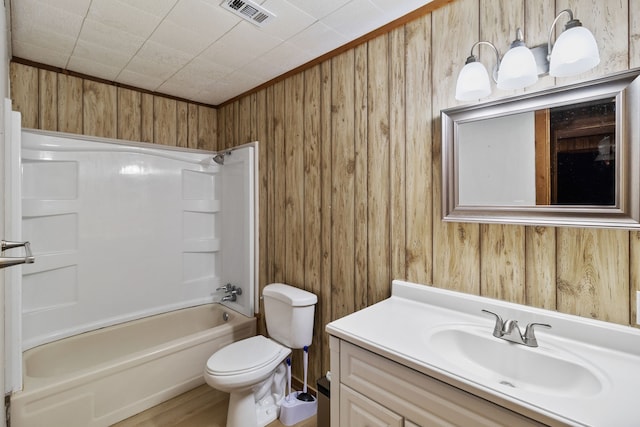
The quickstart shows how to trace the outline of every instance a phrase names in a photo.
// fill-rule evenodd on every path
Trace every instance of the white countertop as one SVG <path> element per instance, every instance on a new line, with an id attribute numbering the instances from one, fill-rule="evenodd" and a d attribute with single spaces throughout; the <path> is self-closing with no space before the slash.
<path id="1" fill-rule="evenodd" d="M 638 403 L 637 389 L 640 385 L 640 330 L 634 328 L 486 298 L 395 280 L 392 286 L 392 296 L 388 299 L 328 324 L 328 333 L 452 385 L 542 422 L 554 421 L 577 426 L 623 427 L 640 425 L 640 416 L 633 410 Z M 452 363 L 448 354 L 441 354 L 431 345 L 430 336 L 446 328 L 455 328 L 481 334 L 485 332 L 497 345 L 522 347 L 525 352 L 539 352 L 572 361 L 587 368 L 601 385 L 598 389 L 581 395 L 568 392 L 571 388 L 558 387 L 540 391 L 530 387 L 514 387 L 487 380 L 473 369 Z M 482 308 L 495 312 L 505 319 L 516 319 L 523 331 L 526 324 L 534 322 L 551 324 L 553 329 L 536 329 L 539 348 L 529 348 L 491 336 L 495 321 L 491 316 L 481 313 Z"/>

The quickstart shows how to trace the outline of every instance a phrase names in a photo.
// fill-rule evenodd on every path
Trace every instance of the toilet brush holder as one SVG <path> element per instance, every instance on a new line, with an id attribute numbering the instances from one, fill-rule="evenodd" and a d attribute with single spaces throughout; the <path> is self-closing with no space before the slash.
<path id="1" fill-rule="evenodd" d="M 317 400 L 314 396 L 312 401 L 307 401 L 299 400 L 297 397 L 300 392 L 293 392 L 282 399 L 280 410 L 280 422 L 286 426 L 291 426 L 315 415 L 317 411 Z"/>

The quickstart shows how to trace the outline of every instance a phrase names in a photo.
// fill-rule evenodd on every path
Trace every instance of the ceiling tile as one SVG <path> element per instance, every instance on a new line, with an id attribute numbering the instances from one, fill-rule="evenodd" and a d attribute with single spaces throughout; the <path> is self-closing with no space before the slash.
<path id="1" fill-rule="evenodd" d="M 123 73 L 127 71 L 142 75 L 147 75 L 150 79 L 159 80 L 159 84 L 163 83 L 163 82 L 177 72 L 181 68 L 174 65 L 164 64 L 143 59 L 139 57 L 134 57 L 127 65 L 122 72 Z M 120 76 L 118 76 L 119 81 Z"/>
<path id="2" fill-rule="evenodd" d="M 180 0 L 126 0 L 126 3 L 130 6 L 135 8 L 146 12 L 159 17 L 165 17 L 171 10 L 176 4 Z"/>
<path id="3" fill-rule="evenodd" d="M 279 45 L 282 41 L 281 39 L 262 33 L 258 27 L 246 22 L 241 22 L 235 27 L 221 38 L 217 43 L 203 52 L 201 56 L 212 62 L 219 63 L 223 61 L 232 67 L 236 67 L 244 64 L 252 59 L 265 53 Z"/>
<path id="4" fill-rule="evenodd" d="M 147 39 L 159 24 L 162 18 L 136 8 L 118 0 L 93 0 L 87 18 L 99 21 L 105 25 Z"/>
<path id="5" fill-rule="evenodd" d="M 225 101 L 235 96 L 239 93 L 235 86 L 224 82 L 220 82 L 213 88 L 206 90 L 200 91 L 197 98 L 198 102 L 210 103 L 214 105 L 220 104 Z"/>
<path id="6" fill-rule="evenodd" d="M 206 81 L 219 80 L 235 70 L 232 68 L 210 62 L 201 58 L 195 58 L 173 75 L 170 79 L 172 81 L 178 81 L 184 84 L 196 84 L 200 80 Z"/>
<path id="7" fill-rule="evenodd" d="M 264 81 L 268 81 L 288 71 L 282 64 L 277 63 L 267 56 L 263 56 L 247 64 L 243 67 L 243 71 L 250 74 L 258 77 L 262 77 Z"/>
<path id="8" fill-rule="evenodd" d="M 29 31 L 46 29 L 45 32 L 63 35 L 76 38 L 80 31 L 83 20 L 83 16 L 69 12 L 65 10 L 40 1 L 26 0 L 14 4 L 12 25 L 17 30 L 24 30 Z"/>
<path id="9" fill-rule="evenodd" d="M 247 91 L 259 85 L 261 81 L 261 78 L 252 75 L 241 71 L 237 71 L 230 75 L 225 78 L 221 79 L 218 83 L 223 85 L 227 84 L 234 87 L 242 92 Z"/>
<path id="10" fill-rule="evenodd" d="M 141 47 L 136 56 L 136 59 L 154 63 L 160 66 L 173 69 L 176 71 L 181 68 L 191 60 L 193 56 L 185 52 L 163 46 L 155 42 L 149 40 Z"/>
<path id="11" fill-rule="evenodd" d="M 304 51 L 313 58 L 318 57 L 343 45 L 349 42 L 347 38 L 321 22 L 317 22 L 296 35 L 296 36 L 289 41 L 293 45 Z"/>
<path id="12" fill-rule="evenodd" d="M 211 93 L 213 89 L 219 86 L 219 80 L 205 78 L 201 75 L 196 79 L 187 84 L 180 78 L 176 74 L 159 86 L 157 90 L 162 93 L 167 93 L 176 96 L 192 99 L 191 97 L 203 93 Z"/>
<path id="13" fill-rule="evenodd" d="M 157 91 L 163 94 L 179 97 L 185 97 L 185 90 L 184 83 L 180 82 L 173 82 L 170 80 L 165 82 L 157 88 Z M 198 92 L 193 92 L 188 95 L 192 95 Z"/>
<path id="14" fill-rule="evenodd" d="M 197 55 L 207 48 L 211 43 L 190 30 L 179 26 L 169 21 L 165 20 L 157 28 L 149 40 L 160 45 L 166 46 L 192 55 Z"/>
<path id="15" fill-rule="evenodd" d="M 326 0 L 322 1 L 314 0 L 295 0 L 295 6 L 309 14 L 317 19 L 320 19 L 329 14 L 335 11 L 341 7 L 347 4 L 350 0 Z"/>
<path id="16" fill-rule="evenodd" d="M 215 6 L 199 0 L 181 0 L 167 17 L 167 20 L 198 35 L 209 43 L 215 41 L 240 22 L 240 18 L 216 5 Z"/>
<path id="17" fill-rule="evenodd" d="M 272 61 L 276 63 L 281 67 L 283 67 L 287 70 L 293 69 L 315 58 L 308 52 L 293 45 L 293 44 L 285 42 L 265 54 L 260 58 L 266 61 Z"/>
<path id="18" fill-rule="evenodd" d="M 55 0 L 55 7 L 59 8 L 71 13 L 85 17 L 86 15 L 92 0 Z M 47 3 L 51 5 L 51 1 Z M 24 0 L 20 0 L 21 3 Z M 16 4 L 15 0 L 13 3 Z"/>
<path id="19" fill-rule="evenodd" d="M 401 3 L 396 0 L 370 0 L 379 8 L 385 12 L 387 21 L 392 21 L 401 17 L 422 6 L 431 2 L 433 0 L 403 0 Z"/>
<path id="20" fill-rule="evenodd" d="M 324 18 L 323 22 L 344 36 L 351 40 L 355 39 L 370 32 L 386 23 L 385 18 L 385 14 L 376 6 L 368 0 L 354 0 L 343 7 Z M 358 21 L 359 25 L 353 23 Z"/>
<path id="21" fill-rule="evenodd" d="M 80 40 L 114 50 L 120 51 L 126 55 L 132 56 L 139 50 L 145 41 L 145 39 L 117 28 L 108 26 L 92 19 L 86 19 L 82 28 L 80 35 Z"/>
<path id="22" fill-rule="evenodd" d="M 76 38 L 57 33 L 53 33 L 38 29 L 33 29 L 29 30 L 22 28 L 12 30 L 13 46 L 18 42 L 26 43 L 35 46 L 39 46 L 42 48 L 50 50 L 54 53 L 65 55 L 68 57 L 72 52 L 76 42 Z M 13 54 L 17 56 L 16 52 Z"/>
<path id="23" fill-rule="evenodd" d="M 111 81 L 115 80 L 120 71 L 120 67 L 113 67 L 96 61 L 92 59 L 87 59 L 79 57 L 71 57 L 67 68 L 72 71 L 92 76 Z"/>
<path id="24" fill-rule="evenodd" d="M 294 6 L 290 3 L 284 0 L 268 0 L 262 5 L 268 10 L 278 16 L 274 20 L 263 27 L 259 28 L 263 33 L 271 35 L 284 40 L 298 33 L 312 24 L 317 21 L 317 19 Z"/>
<path id="25" fill-rule="evenodd" d="M 228 93 L 226 94 L 222 94 L 222 91 L 218 92 L 200 92 L 192 97 L 195 102 L 200 102 L 205 104 L 216 105 L 221 104 L 225 100 L 229 99 L 234 96 L 226 95 L 229 93 L 234 93 L 233 90 L 228 90 L 224 92 Z"/>
<path id="26" fill-rule="evenodd" d="M 28 43 L 24 43 L 20 41 L 13 41 L 12 46 L 13 56 L 41 63 L 60 68 L 66 68 L 69 55 L 46 48 L 39 45 L 33 45 Z"/>
<path id="27" fill-rule="evenodd" d="M 81 40 L 79 40 L 71 56 L 71 62 L 75 59 L 81 59 L 85 61 L 93 61 L 99 64 L 109 66 L 118 70 L 118 71 L 125 67 L 130 60 L 131 56 L 119 50 L 115 50 Z"/>
<path id="28" fill-rule="evenodd" d="M 159 78 L 152 75 L 148 73 L 140 73 L 127 69 L 121 71 L 115 80 L 116 82 L 127 85 L 151 91 L 155 91 L 163 82 L 166 79 Z"/>

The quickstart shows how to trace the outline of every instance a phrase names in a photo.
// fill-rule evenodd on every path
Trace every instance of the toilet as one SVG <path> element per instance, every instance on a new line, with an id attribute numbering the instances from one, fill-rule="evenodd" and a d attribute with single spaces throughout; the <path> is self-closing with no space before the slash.
<path id="1" fill-rule="evenodd" d="M 278 417 L 280 402 L 286 393 L 287 370 L 285 360 L 291 353 L 291 349 L 300 349 L 311 344 L 313 333 L 314 314 L 317 295 L 285 284 L 278 283 L 265 286 L 263 291 L 264 313 L 269 338 L 259 335 L 232 343 L 215 352 L 208 360 L 205 369 L 204 377 L 207 384 L 216 389 L 230 394 L 227 418 L 227 427 L 264 427 Z"/>

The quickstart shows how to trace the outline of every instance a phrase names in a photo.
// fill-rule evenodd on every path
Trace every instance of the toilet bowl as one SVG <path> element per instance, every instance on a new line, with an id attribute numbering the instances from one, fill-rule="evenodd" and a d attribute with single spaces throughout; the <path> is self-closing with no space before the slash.
<path id="1" fill-rule="evenodd" d="M 267 329 L 271 339 L 260 335 L 231 343 L 216 352 L 208 359 L 204 374 L 205 381 L 212 387 L 230 394 L 227 422 L 227 427 L 263 427 L 276 419 L 279 413 L 280 403 L 286 392 L 286 369 L 285 360 L 291 353 L 291 348 L 300 348 L 312 344 L 314 307 L 317 301 L 316 295 L 288 285 L 280 284 L 272 284 L 265 287 L 263 292 Z"/>
<path id="2" fill-rule="evenodd" d="M 210 357 L 207 362 L 204 376 L 206 381 L 211 387 L 230 394 L 229 411 L 227 415 L 227 426 L 263 426 L 278 418 L 278 403 L 284 395 L 283 389 L 286 378 L 286 368 L 284 364 L 285 359 L 291 354 L 291 350 L 263 336 L 257 336 L 238 341 L 223 348 Z"/>

